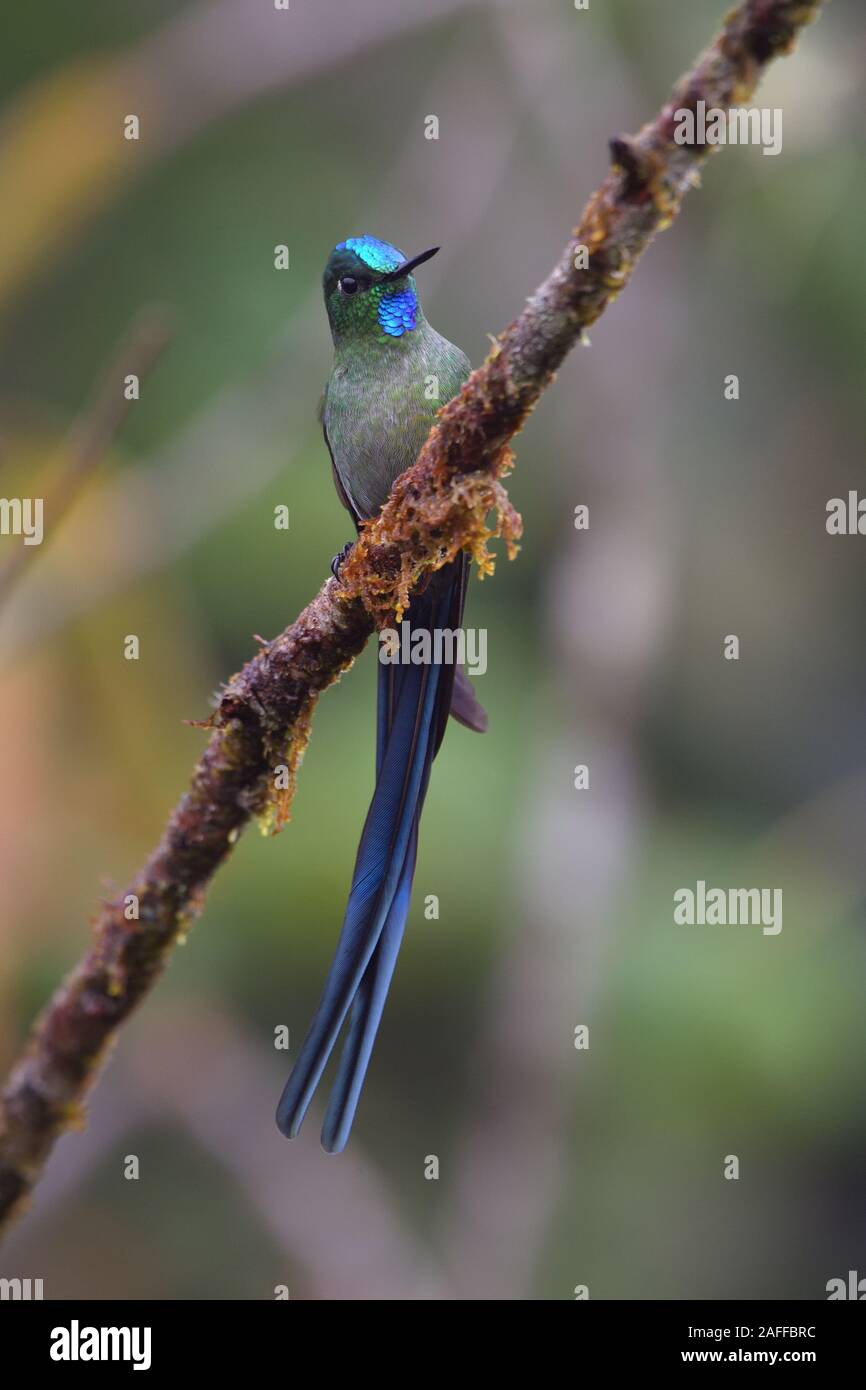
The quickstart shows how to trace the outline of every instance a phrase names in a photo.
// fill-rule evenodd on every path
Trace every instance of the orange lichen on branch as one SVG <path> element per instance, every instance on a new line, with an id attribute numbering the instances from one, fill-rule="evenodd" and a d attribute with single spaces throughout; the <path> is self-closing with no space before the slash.
<path id="1" fill-rule="evenodd" d="M 397 481 L 379 517 L 364 529 L 340 569 L 340 597 L 361 600 L 378 628 L 400 621 L 411 600 L 411 593 L 423 576 L 454 560 L 461 551 L 466 551 L 478 566 L 479 578 L 494 573 L 495 557 L 488 542 L 503 538 L 509 558 L 515 558 L 523 524 L 500 480 L 513 468 L 513 454 L 504 443 L 491 463 L 471 471 L 450 469 L 440 453 L 437 428 L 432 432 L 416 464 Z M 468 412 L 478 408 L 472 394 L 464 407 Z"/>
<path id="2" fill-rule="evenodd" d="M 311 693 L 300 707 L 287 738 L 281 758 L 278 751 L 273 773 L 273 782 L 263 808 L 256 816 L 263 834 L 277 835 L 290 820 L 292 803 L 296 789 L 298 773 L 312 733 L 312 720 L 319 693 Z"/>

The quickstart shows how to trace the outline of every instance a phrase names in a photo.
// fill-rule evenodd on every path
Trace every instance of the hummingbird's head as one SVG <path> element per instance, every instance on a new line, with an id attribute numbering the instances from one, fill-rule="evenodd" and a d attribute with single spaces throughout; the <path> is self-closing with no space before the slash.
<path id="1" fill-rule="evenodd" d="M 329 257 L 323 276 L 324 299 L 334 342 L 354 339 L 372 341 L 398 340 L 424 322 L 412 272 L 414 268 L 433 256 L 439 248 L 435 247 L 409 260 L 395 247 L 372 236 L 360 236 L 338 243 Z"/>

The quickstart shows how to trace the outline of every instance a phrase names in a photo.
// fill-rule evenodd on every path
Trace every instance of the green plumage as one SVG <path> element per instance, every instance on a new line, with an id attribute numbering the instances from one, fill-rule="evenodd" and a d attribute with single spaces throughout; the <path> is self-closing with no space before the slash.
<path id="1" fill-rule="evenodd" d="M 455 394 L 472 370 L 464 352 L 437 333 L 428 323 L 418 302 L 414 276 L 375 271 L 363 258 L 344 244 L 333 251 L 324 275 L 325 300 L 335 348 L 334 366 L 326 388 L 323 413 L 324 428 L 339 490 L 358 519 L 367 519 L 378 514 L 396 478 L 415 461 L 441 406 Z M 397 318 L 397 328 L 384 329 L 381 323 Z M 344 288 L 347 284 L 357 286 L 350 294 Z M 394 250 L 398 265 L 403 257 Z"/>

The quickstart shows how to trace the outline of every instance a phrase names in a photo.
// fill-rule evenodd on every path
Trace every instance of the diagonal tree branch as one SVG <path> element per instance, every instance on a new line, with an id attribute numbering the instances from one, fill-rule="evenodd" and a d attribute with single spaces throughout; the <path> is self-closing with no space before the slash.
<path id="1" fill-rule="evenodd" d="M 487 573 L 493 568 L 486 542 L 501 534 L 512 553 L 521 525 L 500 484 L 512 461 L 509 445 L 567 353 L 627 282 L 638 257 L 657 233 L 669 225 L 713 146 L 682 146 L 674 141 L 675 113 L 680 108 L 728 107 L 749 101 L 764 68 L 775 57 L 790 51 L 799 30 L 816 17 L 822 0 L 746 0 L 731 13 L 713 44 L 677 85 L 668 104 L 635 136 L 612 140 L 613 167 L 589 203 L 558 263 L 456 398 L 444 408 L 416 463 L 398 480 L 380 517 L 365 529 L 343 566 L 340 584 L 330 579 L 294 623 L 261 650 L 228 684 L 211 719 L 211 739 L 155 851 L 122 897 L 105 904 L 95 923 L 92 945 L 44 1009 L 4 1090 L 0 1115 L 0 1224 L 24 1204 L 58 1135 L 76 1119 L 87 1089 L 121 1024 L 153 985 L 178 937 L 200 910 L 206 887 L 251 816 L 269 817 L 275 829 L 287 818 L 291 788 L 274 793 L 274 768 L 286 764 L 293 783 L 306 743 L 316 699 L 353 662 L 375 627 L 404 608 L 417 581 L 465 547 Z"/>

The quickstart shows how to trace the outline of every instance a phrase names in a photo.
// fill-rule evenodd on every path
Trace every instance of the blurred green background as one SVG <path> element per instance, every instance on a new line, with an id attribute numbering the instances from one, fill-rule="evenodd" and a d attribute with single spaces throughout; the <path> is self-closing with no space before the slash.
<path id="1" fill-rule="evenodd" d="M 471 590 L 466 623 L 488 629 L 489 670 L 476 684 L 491 721 L 484 739 L 452 725 L 432 779 L 409 929 L 349 1152 L 335 1160 L 320 1152 L 316 1114 L 291 1146 L 275 1130 L 272 1112 L 291 1060 L 272 1046 L 278 1024 L 300 1043 L 329 964 L 373 777 L 373 650 L 321 701 L 289 828 L 276 840 L 248 832 L 213 885 L 202 920 L 122 1039 L 91 1102 L 88 1129 L 61 1142 L 30 1212 L 0 1254 L 0 1274 L 44 1278 L 47 1298 L 270 1298 L 279 1284 L 299 1298 L 562 1299 L 585 1283 L 592 1298 L 824 1298 L 826 1280 L 866 1266 L 864 940 L 864 539 L 826 535 L 826 500 L 863 486 L 864 235 L 862 27 L 855 4 L 838 0 L 761 87 L 760 104 L 784 109 L 783 154 L 733 147 L 712 161 L 678 224 L 652 247 L 624 295 L 566 364 L 521 438 L 510 493 L 526 524 L 520 557 Z M 315 415 L 331 351 L 318 282 L 331 246 L 367 231 L 411 251 L 443 245 L 418 279 L 430 321 L 477 361 L 550 267 L 607 164 L 607 139 L 650 118 L 723 17 L 721 0 L 599 0 L 581 14 L 567 1 L 297 0 L 282 14 L 267 0 L 91 0 L 87 6 L 7 6 L 0 65 L 0 492 L 49 498 L 89 391 L 143 305 L 167 305 L 176 333 L 107 457 L 3 605 L 0 1059 L 11 1061 L 32 1017 L 82 949 L 101 893 L 117 891 L 151 848 L 204 740 L 182 721 L 206 716 L 214 690 L 312 597 L 348 534 Z M 714 886 L 782 888 L 784 929 L 674 927 L 673 892 L 702 878 Z M 127 633 L 140 636 L 141 660 L 122 659 Z M 139 142 L 121 138 L 128 113 L 142 122 Z M 722 659 L 727 634 L 740 636 L 740 661 Z M 578 763 L 590 765 L 590 790 L 572 789 Z M 273 529 L 276 504 L 290 507 L 290 531 Z M 424 895 L 440 896 L 439 920 L 424 920 Z M 727 374 L 740 376 L 740 401 L 724 400 Z M 571 525 L 579 503 L 591 507 L 587 533 Z M 290 269 L 274 270 L 275 245 L 289 246 Z M 139 1156 L 140 1180 L 124 1179 L 126 1156 Z M 573 1046 L 577 1025 L 590 1025 L 589 1050 Z M 740 1157 L 739 1181 L 722 1176 L 729 1154 Z M 439 140 L 423 138 L 427 115 L 439 116 Z M 21 544 L 0 538 L 0 562 Z"/>

